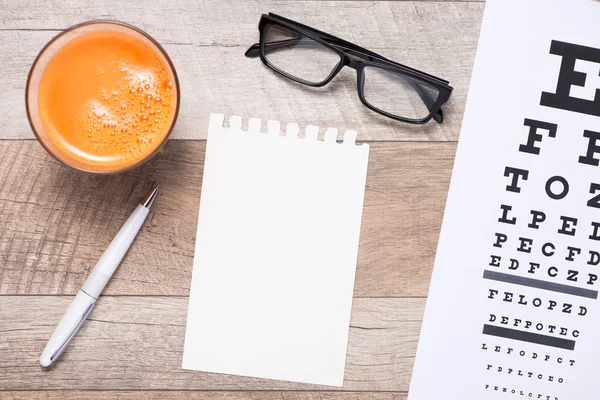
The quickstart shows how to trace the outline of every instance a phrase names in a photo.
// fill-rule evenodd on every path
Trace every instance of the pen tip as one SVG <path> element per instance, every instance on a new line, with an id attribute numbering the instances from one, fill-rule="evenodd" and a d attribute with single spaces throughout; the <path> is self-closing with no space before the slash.
<path id="1" fill-rule="evenodd" d="M 159 186 L 157 185 L 148 195 L 142 203 L 143 206 L 149 209 L 153 203 L 157 195 L 158 189 Z"/>

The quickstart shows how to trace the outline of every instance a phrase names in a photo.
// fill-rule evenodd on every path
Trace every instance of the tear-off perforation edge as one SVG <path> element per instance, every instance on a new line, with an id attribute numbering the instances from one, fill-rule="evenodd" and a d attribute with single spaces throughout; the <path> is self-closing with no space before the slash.
<path id="1" fill-rule="evenodd" d="M 369 145 L 364 144 L 356 145 L 357 132 L 353 130 L 347 130 L 344 132 L 342 142 L 338 143 L 337 139 L 339 135 L 337 128 L 329 128 L 325 131 L 324 140 L 318 139 L 319 130 L 319 126 L 311 125 L 307 125 L 305 129 L 305 140 L 314 141 L 318 141 L 329 144 L 340 144 L 350 146 L 354 145 L 360 147 Z M 224 127 L 225 118 L 225 114 L 215 113 L 211 113 L 209 120 L 209 131 L 213 132 L 220 131 L 243 131 L 243 117 L 234 115 L 229 118 L 229 127 Z M 248 128 L 245 132 L 256 133 L 261 133 L 272 136 L 279 136 L 281 133 L 281 122 L 273 120 L 267 120 L 267 132 L 261 132 L 262 122 L 261 118 L 248 118 Z M 287 123 L 285 130 L 285 136 L 299 139 L 300 126 L 296 123 Z"/>

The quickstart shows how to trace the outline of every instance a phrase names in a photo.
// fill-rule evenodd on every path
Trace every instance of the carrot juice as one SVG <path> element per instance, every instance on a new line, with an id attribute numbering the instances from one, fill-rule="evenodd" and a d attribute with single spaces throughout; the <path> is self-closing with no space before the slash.
<path id="1" fill-rule="evenodd" d="M 135 165 L 155 152 L 169 134 L 177 112 L 178 98 L 174 72 L 164 56 L 147 41 L 121 30 L 97 30 L 84 33 L 65 43 L 49 60 L 39 80 L 37 103 L 39 118 L 49 141 L 70 159 L 75 160 L 70 163 L 84 165 L 82 169 L 104 171 L 119 171 Z"/>

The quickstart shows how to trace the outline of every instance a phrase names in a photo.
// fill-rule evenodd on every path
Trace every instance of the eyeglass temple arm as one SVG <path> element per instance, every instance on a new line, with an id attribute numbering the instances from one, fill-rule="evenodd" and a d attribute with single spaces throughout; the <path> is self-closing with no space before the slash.
<path id="1" fill-rule="evenodd" d="M 298 44 L 303 41 L 312 42 L 312 40 L 308 38 L 300 37 L 273 42 L 265 43 L 265 52 L 271 51 L 291 46 Z M 377 55 L 361 48 L 358 50 L 351 49 L 334 41 L 331 41 L 325 38 L 324 39 L 322 39 L 336 47 L 341 47 L 341 49 L 353 53 L 357 51 L 359 55 L 365 56 L 379 58 L 384 58 Z M 245 56 L 252 58 L 260 56 L 260 43 L 255 43 L 246 51 Z M 390 61 L 385 59 L 383 60 Z"/>
<path id="2" fill-rule="evenodd" d="M 254 58 L 259 56 L 260 43 L 255 43 L 245 52 L 245 56 L 250 58 Z"/>
<path id="3" fill-rule="evenodd" d="M 265 51 L 270 51 L 295 45 L 302 41 L 303 38 L 294 38 L 276 42 L 266 43 L 265 46 Z M 411 84 L 427 107 L 431 109 L 435 106 L 436 100 L 431 97 L 423 88 L 423 87 L 416 82 L 410 81 Z M 245 53 L 246 57 L 254 58 L 260 56 L 260 43 L 255 43 Z M 434 120 L 439 123 L 442 123 L 444 118 L 443 111 L 440 107 L 433 116 Z"/>
<path id="4" fill-rule="evenodd" d="M 271 51 L 279 49 L 293 46 L 297 44 L 307 38 L 298 37 L 300 38 L 295 38 L 283 40 L 275 42 L 265 43 L 265 52 Z M 260 56 L 260 43 L 255 43 L 246 51 L 245 56 L 247 57 L 254 58 Z M 306 40 L 309 41 L 309 39 Z"/>

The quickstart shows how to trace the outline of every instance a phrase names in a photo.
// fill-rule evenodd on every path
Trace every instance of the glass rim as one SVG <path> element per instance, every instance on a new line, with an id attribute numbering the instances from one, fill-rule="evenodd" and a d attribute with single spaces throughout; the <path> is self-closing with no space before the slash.
<path id="1" fill-rule="evenodd" d="M 175 126 L 179 111 L 180 103 L 180 88 L 179 81 L 176 70 L 169 56 L 162 46 L 150 35 L 141 29 L 128 23 L 120 21 L 107 19 L 95 19 L 73 25 L 60 32 L 49 40 L 38 53 L 29 71 L 25 88 L 25 99 L 26 111 L 29 124 L 37 140 L 50 155 L 63 164 L 79 171 L 100 175 L 112 175 L 126 172 L 138 167 L 153 158 L 163 147 L 167 142 Z M 33 122 L 30 107 L 29 92 L 32 76 L 37 67 L 41 57 L 45 54 L 49 47 L 66 34 L 83 27 L 98 24 L 105 24 L 121 26 L 135 31 L 148 39 L 165 58 L 175 81 L 176 95 L 176 102 L 175 109 L 170 127 L 159 145 L 151 152 L 133 164 L 126 167 L 112 170 L 102 171 L 84 168 L 72 164 L 62 159 L 46 146 L 36 129 Z"/>

